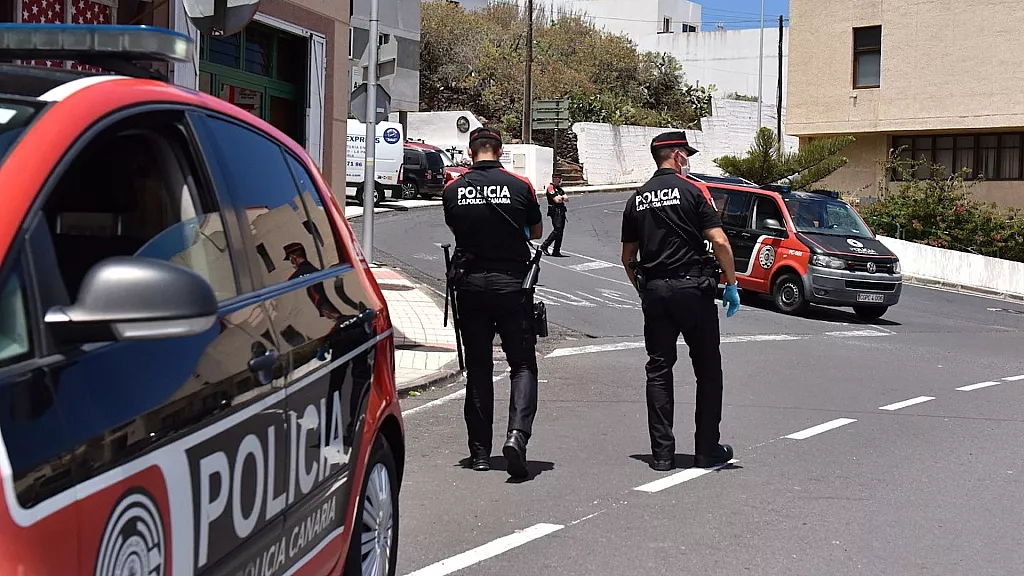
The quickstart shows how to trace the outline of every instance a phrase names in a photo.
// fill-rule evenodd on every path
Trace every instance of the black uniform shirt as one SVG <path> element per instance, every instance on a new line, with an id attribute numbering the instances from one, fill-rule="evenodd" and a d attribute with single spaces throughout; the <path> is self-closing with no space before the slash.
<path id="1" fill-rule="evenodd" d="M 527 244 L 529 227 L 541 222 L 541 213 L 535 190 L 528 179 L 504 169 L 499 161 L 479 161 L 465 174 L 450 183 L 442 194 L 445 221 L 454 233 L 457 249 L 472 255 L 477 270 L 505 271 L 521 279 L 533 255 Z M 484 193 L 491 204 L 487 204 Z"/>
<path id="2" fill-rule="evenodd" d="M 549 184 L 546 191 L 546 196 L 550 212 L 551 207 L 557 210 L 568 210 L 564 203 L 559 203 L 555 202 L 555 198 L 565 194 L 560 186 L 553 184 Z"/>
<path id="3" fill-rule="evenodd" d="M 623 243 L 639 242 L 640 262 L 649 278 L 680 277 L 692 273 L 707 252 L 703 232 L 723 225 L 711 198 L 672 169 L 660 169 L 628 201 L 623 214 L 621 239 Z"/>

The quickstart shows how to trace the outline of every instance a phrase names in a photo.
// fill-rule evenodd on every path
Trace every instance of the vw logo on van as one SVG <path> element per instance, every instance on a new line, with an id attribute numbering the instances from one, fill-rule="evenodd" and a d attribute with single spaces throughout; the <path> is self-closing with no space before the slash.
<path id="1" fill-rule="evenodd" d="M 860 241 L 850 238 L 852 239 L 847 239 L 848 244 L 854 247 L 858 248 L 862 248 L 864 245 Z"/>
<path id="2" fill-rule="evenodd" d="M 873 262 L 868 262 L 867 265 L 867 271 L 870 273 L 875 273 L 877 269 L 876 264 Z"/>

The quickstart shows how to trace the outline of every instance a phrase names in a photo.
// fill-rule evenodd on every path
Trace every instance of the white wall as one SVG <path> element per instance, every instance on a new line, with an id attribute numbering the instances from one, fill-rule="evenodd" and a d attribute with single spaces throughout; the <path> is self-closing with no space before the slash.
<path id="1" fill-rule="evenodd" d="M 434 145 L 446 150 L 454 147 L 466 154 L 470 133 L 475 129 L 483 125 L 470 111 L 445 111 L 443 112 L 412 112 L 408 114 L 406 139 L 411 140 L 421 140 L 428 144 Z M 458 130 L 457 121 L 464 115 L 469 121 L 469 130 L 463 133 Z"/>
<path id="2" fill-rule="evenodd" d="M 650 142 L 653 137 L 671 129 L 634 126 L 617 126 L 593 123 L 575 123 L 571 129 L 577 134 L 579 158 L 584 168 L 584 177 L 590 185 L 630 184 L 646 181 L 656 168 L 650 153 Z M 713 116 L 702 119 L 702 131 L 686 130 L 688 142 L 700 152 L 690 159 L 692 171 L 713 174 L 722 173 L 712 161 L 717 157 L 733 154 L 742 154 L 749 149 L 758 128 L 756 103 L 721 99 L 715 99 L 713 103 Z M 776 129 L 776 110 L 766 106 L 762 112 L 762 124 Z M 799 139 L 785 136 L 784 143 L 787 150 L 796 151 Z"/>
<path id="3" fill-rule="evenodd" d="M 975 254 L 947 250 L 911 242 L 880 236 L 879 240 L 900 258 L 903 274 L 929 280 L 939 281 L 961 286 L 984 289 L 1000 293 L 1024 296 L 1024 263 L 998 259 Z"/>
<path id="4" fill-rule="evenodd" d="M 702 87 L 714 83 L 717 87 L 716 95 L 723 96 L 733 92 L 756 97 L 758 93 L 758 76 L 760 41 L 760 29 L 750 29 L 667 34 L 650 34 L 642 37 L 638 43 L 641 50 L 671 53 L 681 61 L 686 81 L 692 84 L 699 82 Z M 778 48 L 779 32 L 776 21 L 775 25 L 766 17 L 764 36 L 764 56 L 762 86 L 764 103 L 774 104 L 776 100 L 778 77 Z M 783 106 L 787 102 L 786 93 L 788 77 L 788 27 L 783 32 Z"/>
<path id="5" fill-rule="evenodd" d="M 508 144 L 503 147 L 503 154 L 500 161 L 506 169 L 529 179 L 535 190 L 539 193 L 544 190 L 551 181 L 551 177 L 553 165 L 553 149 L 536 145 L 516 144 Z"/>

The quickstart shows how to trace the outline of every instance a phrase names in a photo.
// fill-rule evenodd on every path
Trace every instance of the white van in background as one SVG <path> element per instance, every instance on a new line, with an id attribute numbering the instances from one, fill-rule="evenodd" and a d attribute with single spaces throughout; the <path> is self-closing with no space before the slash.
<path id="1" fill-rule="evenodd" d="M 401 169 L 404 158 L 405 133 L 401 124 L 393 122 L 383 122 L 376 125 L 375 156 L 375 185 L 374 205 L 378 204 L 385 199 L 402 199 Z M 354 197 L 357 203 L 362 204 L 364 173 L 366 125 L 354 119 L 347 119 L 347 146 L 346 197 Z"/>

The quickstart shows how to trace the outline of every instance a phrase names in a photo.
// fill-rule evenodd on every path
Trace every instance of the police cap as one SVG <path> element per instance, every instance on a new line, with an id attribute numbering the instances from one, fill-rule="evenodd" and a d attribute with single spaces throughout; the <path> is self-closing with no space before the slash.
<path id="1" fill-rule="evenodd" d="M 284 247 L 285 255 L 284 261 L 288 261 L 291 256 L 296 255 L 303 257 L 307 256 L 305 248 L 302 243 L 298 242 L 287 243 Z"/>
<path id="2" fill-rule="evenodd" d="M 502 138 L 500 132 L 494 128 L 486 127 L 479 127 L 471 132 L 469 140 L 470 143 L 486 139 L 494 140 L 498 145 L 502 145 Z"/>
<path id="3" fill-rule="evenodd" d="M 671 131 L 660 134 L 653 138 L 651 145 L 651 149 L 652 153 L 658 149 L 669 148 L 682 148 L 691 156 L 697 154 L 698 150 L 689 145 L 687 139 L 685 132 L 681 131 Z"/>

